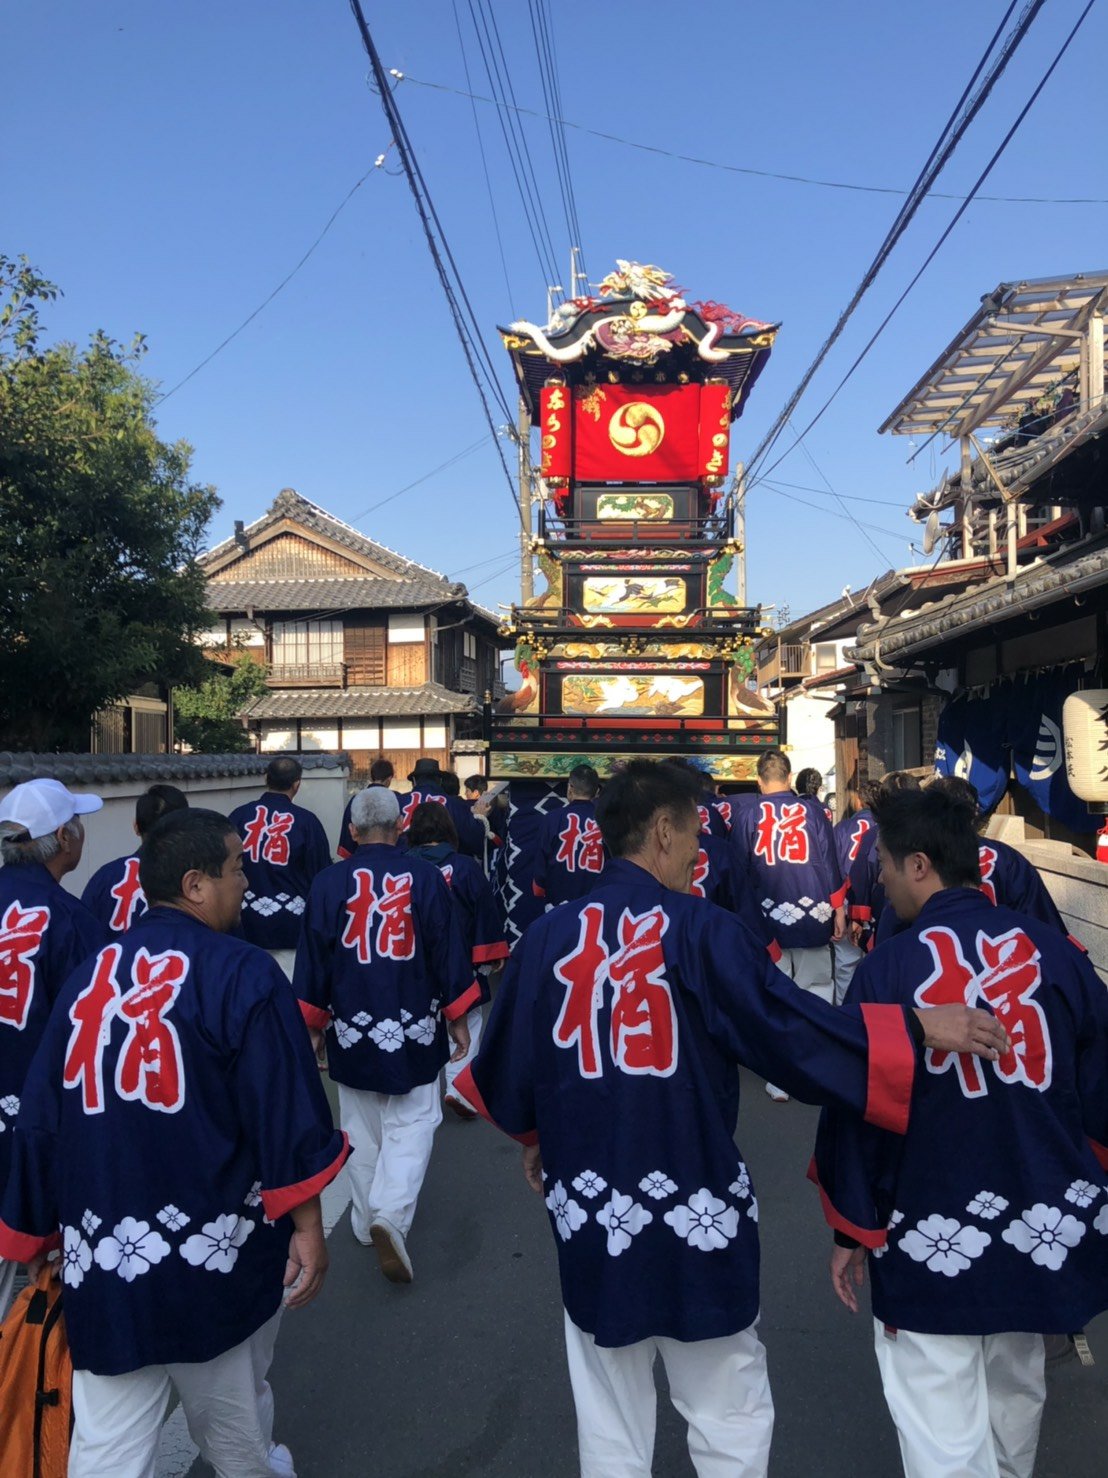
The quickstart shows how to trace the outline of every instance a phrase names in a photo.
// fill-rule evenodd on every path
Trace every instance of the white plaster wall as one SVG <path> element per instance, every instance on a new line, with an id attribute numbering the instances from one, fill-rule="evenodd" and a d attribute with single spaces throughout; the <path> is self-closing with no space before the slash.
<path id="1" fill-rule="evenodd" d="M 817 768 L 826 779 L 833 769 L 835 760 L 834 725 L 828 714 L 833 704 L 827 701 L 802 696 L 788 700 L 787 707 L 788 754 L 794 776 L 801 768 L 812 767 Z"/>

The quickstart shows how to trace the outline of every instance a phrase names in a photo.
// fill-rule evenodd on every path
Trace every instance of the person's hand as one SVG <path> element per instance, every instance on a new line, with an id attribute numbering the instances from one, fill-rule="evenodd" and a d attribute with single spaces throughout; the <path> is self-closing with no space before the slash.
<path id="1" fill-rule="evenodd" d="M 865 1247 L 845 1248 L 834 1245 L 830 1261 L 830 1272 L 833 1289 L 840 1300 L 852 1313 L 857 1313 L 859 1308 L 856 1290 L 863 1286 L 865 1264 L 867 1253 Z"/>
<path id="2" fill-rule="evenodd" d="M 28 1279 L 31 1283 L 35 1283 L 44 1267 L 51 1261 L 48 1253 L 39 1253 L 26 1264 L 26 1271 Z M 60 1257 L 53 1261 L 52 1268 L 52 1278 L 56 1281 L 61 1277 L 62 1261 Z"/>
<path id="3" fill-rule="evenodd" d="M 543 1191 L 541 1151 L 538 1143 L 524 1147 L 522 1155 L 522 1166 L 525 1179 L 532 1190 L 541 1195 Z"/>
<path id="4" fill-rule="evenodd" d="M 471 1041 L 468 1024 L 464 1015 L 455 1020 L 446 1022 L 448 1033 L 456 1045 L 450 1057 L 450 1062 L 458 1062 L 464 1060 L 470 1049 Z"/>
<path id="5" fill-rule="evenodd" d="M 321 1220 L 316 1220 L 309 1227 L 295 1229 L 290 1240 L 288 1258 L 282 1285 L 287 1289 L 296 1285 L 294 1290 L 285 1300 L 285 1307 L 292 1309 L 303 1307 L 313 1300 L 321 1290 L 329 1264 L 329 1258 Z"/>
<path id="6" fill-rule="evenodd" d="M 923 1025 L 925 1046 L 932 1049 L 956 1053 L 968 1053 L 994 1061 L 1011 1049 L 1011 1042 L 1005 1030 L 997 1018 L 985 1011 L 956 1004 L 927 1008 L 916 1008 L 915 1014 Z"/>
<path id="7" fill-rule="evenodd" d="M 861 943 L 864 930 L 864 924 L 857 922 L 852 922 L 849 926 L 850 939 L 855 947 L 861 947 Z"/>
<path id="8" fill-rule="evenodd" d="M 844 939 L 847 927 L 845 909 L 842 905 L 834 909 L 833 920 L 832 942 L 839 942 Z"/>

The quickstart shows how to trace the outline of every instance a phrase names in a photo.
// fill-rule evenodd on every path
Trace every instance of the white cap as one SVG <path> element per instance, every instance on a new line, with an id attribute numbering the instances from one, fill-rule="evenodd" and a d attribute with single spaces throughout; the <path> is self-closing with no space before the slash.
<path id="1" fill-rule="evenodd" d="M 0 822 L 7 822 L 27 832 L 33 840 L 50 835 L 77 816 L 100 810 L 104 803 L 101 797 L 91 794 L 77 794 L 70 791 L 59 781 L 52 779 L 34 779 L 14 787 L 0 802 Z"/>

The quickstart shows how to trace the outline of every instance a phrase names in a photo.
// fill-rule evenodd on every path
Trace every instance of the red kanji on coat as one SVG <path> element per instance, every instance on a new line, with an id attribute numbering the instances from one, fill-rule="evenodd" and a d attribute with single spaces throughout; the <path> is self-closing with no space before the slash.
<path id="1" fill-rule="evenodd" d="M 407 829 L 416 810 L 420 804 L 426 803 L 447 804 L 447 796 L 437 794 L 428 794 L 413 790 L 409 795 L 405 804 L 402 809 L 400 819 L 400 830 L 403 831 Z"/>
<path id="2" fill-rule="evenodd" d="M 1029 937 L 1018 928 L 996 938 L 979 933 L 976 944 L 985 968 L 978 981 L 980 994 L 1004 1027 L 1012 1043 L 1011 1050 L 1001 1056 L 993 1066 L 1004 1082 L 1021 1082 L 1042 1092 L 1050 1086 L 1052 1075 L 1052 1054 L 1048 1027 L 1042 1008 L 1031 998 L 1042 981 L 1040 954 Z"/>
<path id="3" fill-rule="evenodd" d="M 595 820 L 589 818 L 586 822 L 579 846 L 577 864 L 579 870 L 591 873 L 599 873 L 603 870 L 604 862 L 603 840 L 601 831 Z"/>
<path id="4" fill-rule="evenodd" d="M 981 891 L 993 904 L 997 903 L 995 883 L 992 881 L 998 859 L 997 850 L 983 844 L 979 847 L 979 868 L 981 881 L 980 886 Z"/>
<path id="5" fill-rule="evenodd" d="M 702 898 L 706 897 L 705 883 L 708 877 L 710 869 L 708 853 L 701 847 L 698 852 L 697 860 L 693 872 L 690 891 L 693 895 Z"/>
<path id="6" fill-rule="evenodd" d="M 581 910 L 579 940 L 573 951 L 556 962 L 553 971 L 556 978 L 566 986 L 567 990 L 553 1033 L 554 1042 L 561 1047 L 577 1047 L 579 1071 L 584 1078 L 596 1078 L 602 1075 L 597 1021 L 607 974 L 609 952 L 602 933 L 604 914 L 603 904 L 589 903 Z"/>
<path id="7" fill-rule="evenodd" d="M 47 906 L 25 908 L 16 900 L 9 906 L 0 922 L 0 1024 L 13 1026 L 18 1030 L 23 1030 L 27 1021 L 35 984 L 35 961 L 50 921 L 50 910 Z"/>
<path id="8" fill-rule="evenodd" d="M 280 866 L 288 865 L 290 855 L 290 846 L 288 835 L 296 819 L 292 813 L 270 812 L 260 803 L 256 808 L 255 815 L 247 825 L 244 838 L 244 854 L 256 863 L 260 860 Z"/>
<path id="9" fill-rule="evenodd" d="M 367 869 L 359 868 L 353 872 L 354 891 L 346 903 L 347 920 L 341 941 L 344 947 L 355 950 L 359 964 L 368 964 L 371 958 L 370 930 L 377 899 L 373 889 L 373 874 Z"/>
<path id="10" fill-rule="evenodd" d="M 180 1110 L 185 1100 L 185 1083 L 179 1036 L 171 1022 L 165 1019 L 175 1003 L 189 969 L 189 958 L 174 949 L 151 956 L 145 948 L 139 948 L 130 967 L 133 984 L 118 1004 L 117 1013 L 128 1025 L 128 1034 L 117 1062 L 116 1085 L 119 1096 L 128 1101 L 140 1101 L 153 1110 L 170 1113 Z"/>
<path id="11" fill-rule="evenodd" d="M 139 858 L 135 856 L 126 859 L 122 877 L 110 891 L 110 897 L 115 900 L 113 912 L 109 921 L 109 928 L 114 932 L 124 932 L 129 928 L 140 902 L 146 902 L 139 880 Z"/>
<path id="12" fill-rule="evenodd" d="M 698 805 L 698 813 L 701 832 L 707 832 L 710 828 L 710 814 L 708 805 Z"/>
<path id="13" fill-rule="evenodd" d="M 722 819 L 728 832 L 732 830 L 732 807 L 730 802 L 722 800 L 712 804 Z"/>
<path id="14" fill-rule="evenodd" d="M 623 1071 L 634 1075 L 647 1074 L 664 1077 L 672 1074 L 677 1064 L 677 1023 L 671 988 L 666 978 L 662 939 L 669 921 L 660 904 L 641 916 L 624 909 L 619 924 L 620 949 L 609 959 L 608 972 L 614 991 L 611 1018 L 611 1041 L 613 1062 Z"/>
<path id="15" fill-rule="evenodd" d="M 807 865 L 810 853 L 808 833 L 806 827 L 806 810 L 802 802 L 783 805 L 779 813 L 771 801 L 763 800 L 760 807 L 760 815 L 755 832 L 754 856 L 759 857 L 769 866 L 775 865 L 777 861 Z"/>
<path id="16" fill-rule="evenodd" d="M 69 1009 L 69 1018 L 74 1025 L 67 1046 L 63 1069 L 63 1083 L 66 1088 L 81 1087 L 83 1111 L 87 1114 L 101 1113 L 104 1107 L 102 1059 L 121 994 L 116 972 L 122 949 L 118 943 L 102 950 L 97 957 L 91 981 L 79 994 Z"/>
<path id="17" fill-rule="evenodd" d="M 558 834 L 559 844 L 555 857 L 555 863 L 563 865 L 570 874 L 576 870 L 577 852 L 582 836 L 581 819 L 577 812 L 570 811 Z"/>
<path id="18" fill-rule="evenodd" d="M 848 854 L 848 862 L 852 863 L 857 860 L 862 842 L 865 836 L 871 828 L 871 822 L 868 818 L 862 817 L 857 820 L 851 833 Z"/>
<path id="19" fill-rule="evenodd" d="M 965 958 L 959 937 L 946 927 L 933 927 L 923 931 L 920 937 L 931 952 L 934 968 L 930 976 L 916 991 L 915 999 L 919 1006 L 975 1005 L 977 993 L 977 974 Z M 936 1074 L 945 1072 L 954 1066 L 963 1093 L 970 1098 L 982 1096 L 987 1090 L 980 1059 L 970 1053 L 956 1054 L 929 1048 L 927 1055 L 928 1069 Z"/>
<path id="20" fill-rule="evenodd" d="M 382 892 L 377 901 L 377 909 L 380 920 L 376 943 L 377 955 L 399 961 L 413 959 L 415 952 L 415 934 L 412 913 L 412 873 L 388 874 L 383 878 Z"/>

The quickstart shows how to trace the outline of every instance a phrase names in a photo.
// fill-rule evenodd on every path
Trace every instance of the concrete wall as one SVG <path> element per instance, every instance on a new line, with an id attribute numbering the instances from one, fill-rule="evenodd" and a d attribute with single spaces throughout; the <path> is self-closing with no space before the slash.
<path id="1" fill-rule="evenodd" d="M 814 767 L 823 774 L 828 789 L 835 789 L 834 779 L 829 779 L 835 766 L 835 743 L 834 724 L 828 715 L 833 703 L 826 699 L 798 696 L 789 699 L 785 705 L 787 732 L 786 745 L 793 774 L 806 767 Z"/>

